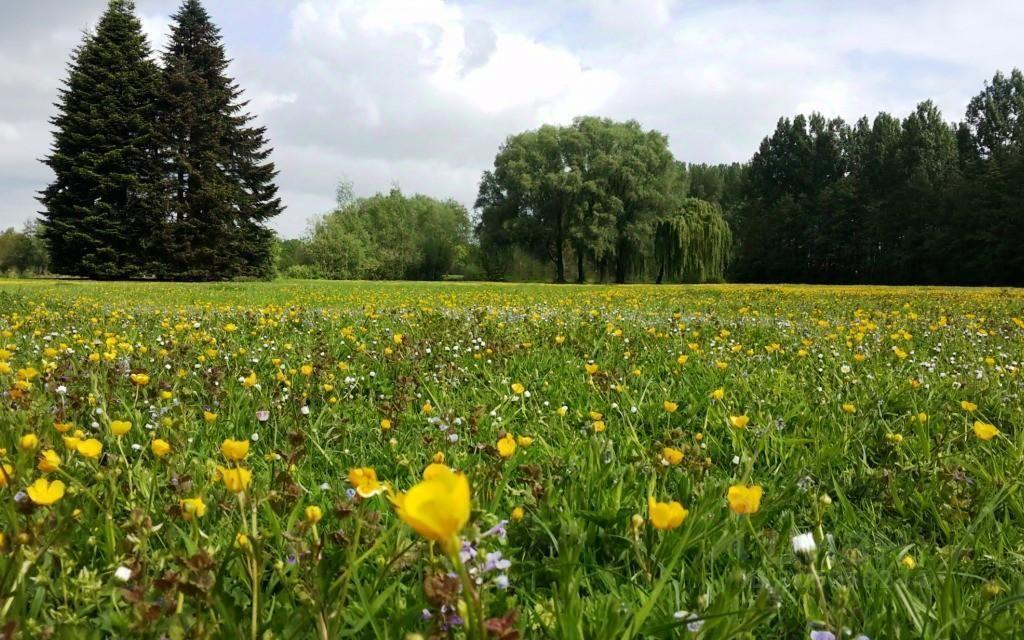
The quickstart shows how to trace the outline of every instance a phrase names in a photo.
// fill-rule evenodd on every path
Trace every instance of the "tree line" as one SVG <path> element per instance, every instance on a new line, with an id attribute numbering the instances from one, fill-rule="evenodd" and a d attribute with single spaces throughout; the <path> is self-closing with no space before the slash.
<path id="1" fill-rule="evenodd" d="M 42 236 L 48 246 L 50 269 L 56 273 L 100 279 L 154 278 L 202 280 L 265 276 L 272 271 L 274 234 L 264 224 L 282 211 L 264 128 L 253 125 L 239 86 L 226 74 L 228 62 L 219 31 L 199 0 L 185 0 L 172 18 L 170 40 L 157 65 L 131 0 L 111 0 L 93 32 L 87 33 L 73 54 L 58 102 L 53 146 L 45 161 L 56 177 L 42 193 Z"/>
<path id="2" fill-rule="evenodd" d="M 923 102 L 902 121 L 884 111 L 871 119 L 864 117 L 853 124 L 815 114 L 780 119 L 774 132 L 765 138 L 745 170 L 739 197 L 724 207 L 737 239 L 730 276 L 734 280 L 765 282 L 971 284 L 1024 285 L 1024 156 L 1024 75 L 1015 68 L 1008 76 L 998 72 L 969 103 L 963 121 L 949 124 L 931 101 Z"/>

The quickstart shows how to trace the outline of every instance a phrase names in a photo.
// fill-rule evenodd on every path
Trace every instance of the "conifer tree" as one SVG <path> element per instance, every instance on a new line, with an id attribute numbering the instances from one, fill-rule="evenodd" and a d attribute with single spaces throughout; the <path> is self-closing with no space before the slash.
<path id="1" fill-rule="evenodd" d="M 44 233 L 51 259 L 51 269 L 57 273 L 104 279 L 140 277 L 153 273 L 156 254 L 153 243 L 159 236 L 166 209 L 155 113 L 160 77 L 148 43 L 130 0 L 111 0 L 93 35 L 87 34 L 72 56 L 68 76 L 59 94 L 58 113 L 51 121 L 56 129 L 50 155 L 43 161 L 55 172 L 55 179 L 41 194 L 40 201 L 44 206 Z"/>
<path id="2" fill-rule="evenodd" d="M 199 0 L 185 0 L 173 18 L 170 42 L 163 56 L 163 93 L 160 108 L 162 129 L 169 160 L 171 222 L 166 239 L 167 259 L 163 275 L 168 278 L 204 280 L 266 275 L 272 268 L 273 233 L 263 224 L 283 210 L 273 181 L 277 173 L 269 157 L 264 128 L 251 125 L 253 117 L 243 111 L 248 102 L 241 100 L 242 91 L 226 73 L 228 62 L 219 31 Z"/>

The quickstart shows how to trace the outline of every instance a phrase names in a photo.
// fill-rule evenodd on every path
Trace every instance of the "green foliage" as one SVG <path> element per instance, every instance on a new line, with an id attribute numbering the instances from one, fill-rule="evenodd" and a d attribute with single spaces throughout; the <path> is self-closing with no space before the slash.
<path id="1" fill-rule="evenodd" d="M 81 46 L 75 50 L 59 100 L 52 153 L 44 160 L 57 176 L 41 195 L 51 267 L 57 273 L 104 279 L 151 277 L 174 279 L 221 279 L 271 275 L 273 234 L 263 224 L 281 211 L 263 128 L 251 126 L 252 117 L 242 112 L 241 90 L 224 74 L 228 63 L 218 32 L 198 0 L 185 0 L 173 19 L 170 45 L 164 53 L 162 70 L 150 59 L 152 54 L 131 0 L 111 0 L 93 35 L 86 35 Z"/>
<path id="2" fill-rule="evenodd" d="M 326 277 L 337 279 L 394 279 L 439 280 L 460 264 L 464 266 L 471 251 L 469 244 L 470 225 L 467 210 L 455 201 L 441 201 L 421 195 L 406 196 L 394 188 L 390 193 L 354 200 L 317 221 L 304 251 L 308 253 L 311 263 Z"/>
<path id="3" fill-rule="evenodd" d="M 160 78 L 158 69 L 150 59 L 151 51 L 131 0 L 111 0 L 94 33 L 86 36 L 71 58 L 68 77 L 58 97 L 58 115 L 51 120 L 56 129 L 52 149 L 45 162 L 54 172 L 56 180 L 43 191 L 40 200 L 44 206 L 44 236 L 49 248 L 51 269 L 58 273 L 104 279 L 137 277 L 154 271 L 160 255 L 160 238 L 167 208 L 157 113 Z"/>
<path id="4" fill-rule="evenodd" d="M 730 274 L 733 279 L 759 281 L 984 284 L 1024 284 L 1023 223 L 1024 185 L 1024 75 L 1016 69 L 1008 77 L 999 73 L 969 105 L 964 123 L 948 125 L 932 102 L 923 102 L 902 121 L 882 112 L 872 122 L 864 117 L 851 127 L 839 119 L 827 120 L 817 114 L 780 120 L 773 134 L 765 139 L 748 167 L 743 198 L 725 212 L 737 236 L 736 258 Z"/>
<path id="5" fill-rule="evenodd" d="M 583 117 L 566 127 L 546 126 L 509 137 L 496 156 L 493 170 L 483 173 L 476 205 L 480 212 L 477 234 L 488 260 L 485 269 L 492 277 L 506 276 L 510 263 L 510 247 L 518 247 L 538 259 L 549 260 L 555 269 L 555 282 L 566 282 L 568 253 L 575 257 L 577 282 L 586 281 L 586 264 L 595 266 L 602 280 L 609 275 L 619 283 L 633 277 L 645 277 L 650 269 L 651 245 L 657 220 L 687 195 L 688 179 L 684 168 L 678 167 L 668 149 L 667 138 L 656 131 L 645 131 L 634 121 L 620 123 L 601 118 Z M 689 259 L 699 261 L 703 249 Z M 721 197 L 722 185 L 714 197 Z"/>
<path id="6" fill-rule="evenodd" d="M 654 258 L 658 266 L 657 282 L 661 283 L 666 276 L 684 282 L 705 282 L 722 281 L 732 247 L 732 237 L 731 232 L 717 205 L 695 198 L 687 198 L 679 202 L 678 210 L 658 220 L 654 233 Z"/>
<path id="7" fill-rule="evenodd" d="M 48 262 L 45 242 L 41 239 L 39 225 L 31 222 L 26 224 L 24 229 L 20 232 L 11 227 L 0 234 L 0 273 L 10 273 L 23 276 L 32 275 L 41 275 L 46 272 Z"/>

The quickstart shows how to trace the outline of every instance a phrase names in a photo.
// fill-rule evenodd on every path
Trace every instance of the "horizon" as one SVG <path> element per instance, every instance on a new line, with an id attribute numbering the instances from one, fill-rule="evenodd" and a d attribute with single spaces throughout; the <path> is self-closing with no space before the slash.
<path id="1" fill-rule="evenodd" d="M 229 71 L 251 101 L 249 110 L 267 129 L 286 211 L 270 225 L 285 239 L 301 236 L 309 219 L 332 209 L 336 182 L 350 179 L 358 196 L 369 196 L 397 185 L 405 192 L 458 200 L 471 210 L 479 179 L 507 136 L 548 123 L 563 124 L 582 114 L 632 120 L 667 134 L 674 157 L 688 163 L 746 162 L 780 118 L 815 111 L 850 122 L 885 110 L 902 119 L 919 101 L 934 100 L 948 122 L 960 120 L 967 103 L 997 71 L 1010 72 L 1024 56 L 1024 43 L 1011 36 L 1024 8 L 1003 3 L 913 2 L 895 8 L 878 2 L 836 9 L 809 3 L 744 2 L 706 3 L 655 0 L 627 3 L 604 0 L 577 0 L 552 8 L 535 1 L 510 7 L 500 3 L 397 0 L 370 4 L 321 0 L 259 0 L 247 3 L 207 0 L 204 4 L 221 30 L 232 64 Z M 40 211 L 34 195 L 50 181 L 50 171 L 38 161 L 50 148 L 54 102 L 72 50 L 104 10 L 105 0 L 59 0 L 45 4 L 5 8 L 0 30 L 0 63 L 6 71 L 0 112 L 0 228 L 17 227 Z M 177 0 L 138 0 L 135 6 L 155 50 L 161 49 Z"/>

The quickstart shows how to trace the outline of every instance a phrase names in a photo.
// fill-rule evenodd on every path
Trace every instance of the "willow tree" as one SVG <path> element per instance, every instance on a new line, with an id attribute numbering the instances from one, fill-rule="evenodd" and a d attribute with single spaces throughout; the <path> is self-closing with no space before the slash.
<path id="1" fill-rule="evenodd" d="M 723 279 L 732 243 L 732 235 L 729 227 L 717 205 L 697 198 L 685 198 L 668 214 L 662 217 L 656 222 L 653 235 L 654 245 L 654 257 L 658 270 L 656 282 L 660 284 L 666 277 L 681 281 L 692 282 L 719 281 Z"/>

